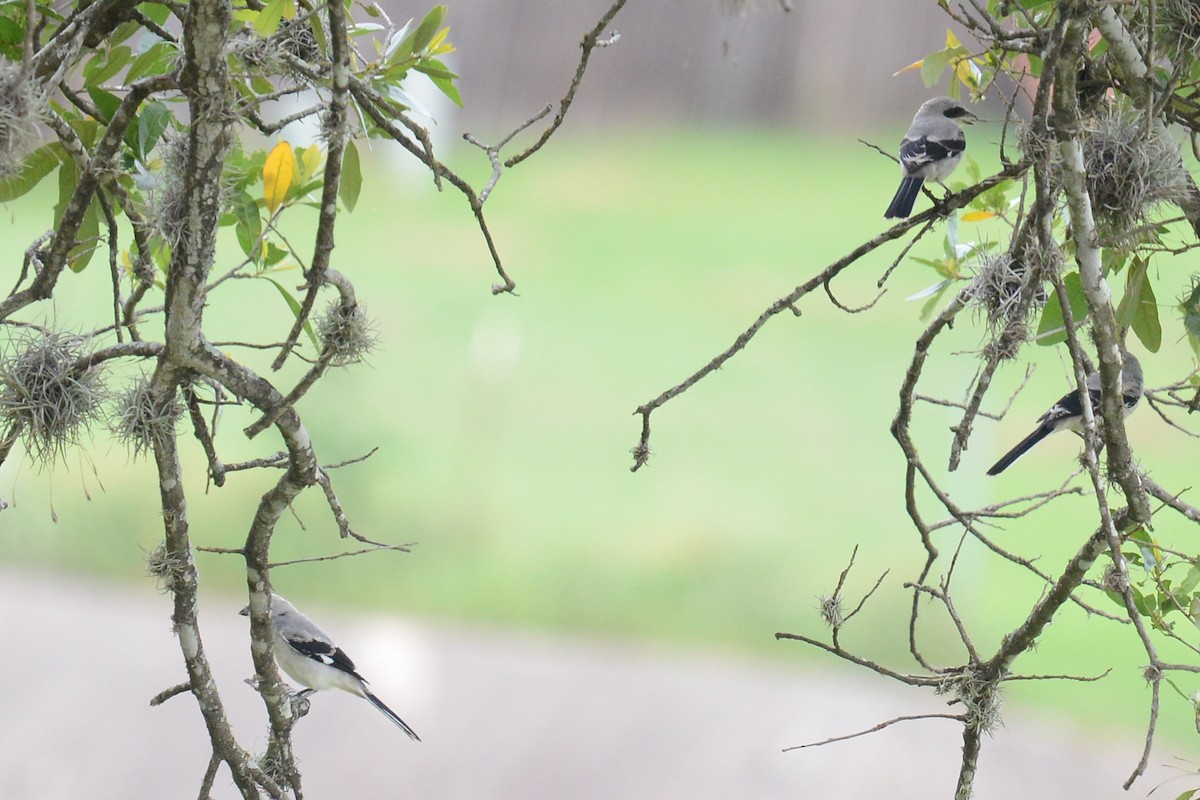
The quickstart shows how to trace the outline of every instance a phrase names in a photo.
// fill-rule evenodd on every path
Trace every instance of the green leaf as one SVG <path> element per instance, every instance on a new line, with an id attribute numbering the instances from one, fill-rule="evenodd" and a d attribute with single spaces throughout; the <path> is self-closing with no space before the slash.
<path id="1" fill-rule="evenodd" d="M 1133 259 L 1132 265 L 1126 276 L 1125 292 L 1115 312 L 1116 322 L 1123 327 L 1127 327 L 1131 324 L 1139 303 L 1142 286 L 1141 274 L 1145 271 L 1148 262 L 1139 256 Z"/>
<path id="2" fill-rule="evenodd" d="M 77 170 L 74 161 L 64 161 L 62 167 L 58 173 L 58 187 L 59 193 L 58 200 L 55 206 L 53 219 L 55 229 L 60 226 L 64 213 L 77 185 Z"/>
<path id="3" fill-rule="evenodd" d="M 460 76 L 450 70 L 439 60 L 433 57 L 424 57 L 413 67 L 417 70 L 431 77 L 438 77 L 452 80 Z"/>
<path id="4" fill-rule="evenodd" d="M 424 18 L 413 35 L 411 51 L 415 53 L 420 53 L 426 50 L 443 23 L 447 10 L 446 5 L 436 5 Z"/>
<path id="5" fill-rule="evenodd" d="M 172 43 L 160 41 L 150 47 L 134 59 L 124 79 L 125 83 L 129 84 L 143 77 L 163 74 L 170 71 L 178 54 L 178 50 Z"/>
<path id="6" fill-rule="evenodd" d="M 76 234 L 76 244 L 69 253 L 68 260 L 68 266 L 74 272 L 78 273 L 83 271 L 90 262 L 97 249 L 100 229 L 100 214 L 98 210 L 99 204 L 93 197 L 84 214 L 79 228 Z"/>
<path id="7" fill-rule="evenodd" d="M 425 57 L 414 68 L 427 75 L 434 84 L 442 93 L 459 107 L 463 108 L 463 102 L 458 89 L 452 82 L 458 78 L 458 75 L 449 70 L 440 60 L 432 57 Z"/>
<path id="8" fill-rule="evenodd" d="M 110 122 L 121 102 L 120 98 L 113 94 L 94 86 L 88 86 L 86 90 L 95 105 L 102 116 L 104 122 Z"/>
<path id="9" fill-rule="evenodd" d="M 261 36 L 266 37 L 272 35 L 277 31 L 283 18 L 293 19 L 296 14 L 296 7 L 295 0 L 270 0 L 257 15 L 252 24 L 254 28 Z"/>
<path id="10" fill-rule="evenodd" d="M 1142 270 L 1142 278 L 1132 322 L 1132 330 L 1149 352 L 1158 353 L 1162 343 L 1162 329 L 1159 317 L 1158 308 L 1148 270 Z"/>
<path id="11" fill-rule="evenodd" d="M 99 231 L 98 203 L 92 199 L 84 213 L 75 237 L 76 243 L 68 254 L 68 265 L 73 272 L 80 272 L 88 265 L 97 246 Z M 77 174 L 74 162 L 67 160 L 59 171 L 59 199 L 54 209 L 54 224 L 56 228 L 60 227 L 64 215 L 77 186 Z"/>
<path id="12" fill-rule="evenodd" d="M 15 175 L 0 181 L 0 202 L 8 202 L 29 192 L 58 166 L 68 161 L 69 156 L 60 142 L 55 141 L 37 148 L 25 160 L 20 171 Z M 74 170 L 73 166 L 68 169 Z"/>
<path id="13" fill-rule="evenodd" d="M 99 85 L 113 77 L 122 70 L 129 61 L 132 54 L 131 49 L 125 45 L 120 45 L 112 48 L 106 53 L 99 53 L 89 60 L 83 71 L 86 85 L 90 87 Z"/>
<path id="14" fill-rule="evenodd" d="M 412 44 L 413 36 L 409 31 L 414 20 L 409 19 L 399 30 L 395 31 L 389 39 L 383 51 L 383 56 L 387 64 L 392 65 L 398 64 L 408 61 L 412 56 Z M 368 28 L 372 26 L 359 25 L 355 28 L 362 29 Z"/>
<path id="15" fill-rule="evenodd" d="M 268 277 L 263 278 L 274 285 L 289 307 L 292 311 L 295 317 L 299 319 L 302 312 L 301 304 L 279 283 L 275 279 Z M 310 322 L 306 321 L 304 325 L 304 329 L 313 345 L 315 349 L 320 349 L 318 341 L 313 330 Z"/>
<path id="16" fill-rule="evenodd" d="M 0 54 L 12 61 L 19 62 L 22 55 L 22 48 L 24 37 L 24 28 L 10 17 L 0 17 Z"/>
<path id="17" fill-rule="evenodd" d="M 1057 292 L 1052 292 L 1043 310 L 1036 337 L 1037 344 L 1044 346 L 1055 345 L 1066 340 L 1064 317 L 1058 299 Z M 1064 276 L 1063 280 L 1068 298 L 1072 319 L 1077 323 L 1087 317 L 1088 309 L 1078 272 L 1072 272 Z"/>
<path id="18" fill-rule="evenodd" d="M 1130 591 L 1135 607 L 1141 616 L 1150 616 L 1156 609 L 1154 595 L 1143 595 L 1136 587 L 1130 586 Z"/>
<path id="19" fill-rule="evenodd" d="M 302 192 L 309 190 L 307 185 L 314 182 L 319 186 L 323 181 L 323 175 L 314 181 L 314 177 L 321 166 L 324 155 L 318 144 L 312 144 L 306 147 L 297 148 L 295 154 L 300 167 L 300 181 L 306 185 Z"/>
<path id="20" fill-rule="evenodd" d="M 245 254 L 252 260 L 257 262 L 261 247 L 262 222 L 258 205 L 248 192 L 243 190 L 233 197 L 232 206 L 232 212 L 236 220 L 235 232 L 239 245 Z"/>
<path id="21" fill-rule="evenodd" d="M 141 24 L 133 19 L 120 24 L 112 33 L 108 38 L 108 43 L 111 45 L 119 44 L 130 38 L 134 34 L 141 30 Z"/>
<path id="22" fill-rule="evenodd" d="M 1190 594 L 1197 585 L 1200 585 L 1200 566 L 1192 565 L 1184 579 L 1179 586 L 1177 591 L 1181 594 Z"/>
<path id="23" fill-rule="evenodd" d="M 170 110 L 161 102 L 155 101 L 146 105 L 142 112 L 138 117 L 136 129 L 136 145 L 134 149 L 140 159 L 144 160 L 146 156 L 154 147 L 168 126 L 172 117 Z"/>
<path id="24" fill-rule="evenodd" d="M 1180 299 L 1178 308 L 1183 314 L 1183 320 L 1185 331 L 1195 347 L 1200 344 L 1200 276 L 1193 275 L 1193 284 L 1191 290 Z"/>
<path id="25" fill-rule="evenodd" d="M 146 2 L 136 6 L 139 11 L 158 25 L 162 26 L 166 21 L 171 13 L 170 7 L 163 3 L 151 2 Z"/>
<path id="26" fill-rule="evenodd" d="M 273 242 L 267 241 L 265 244 L 265 252 L 262 260 L 264 267 L 271 267 L 277 265 L 290 254 L 286 249 L 280 247 Z"/>
<path id="27" fill-rule="evenodd" d="M 90 149 L 94 147 L 104 127 L 103 123 L 90 117 L 74 116 L 66 116 L 68 123 L 77 134 L 85 146 Z"/>
<path id="28" fill-rule="evenodd" d="M 435 77 L 431 77 L 431 80 L 444 95 L 461 108 L 463 107 L 463 101 L 458 89 L 453 84 L 449 79 Z"/>
<path id="29" fill-rule="evenodd" d="M 1122 595 L 1110 589 L 1105 589 L 1104 593 L 1113 603 L 1115 605 L 1122 609 L 1125 609 L 1125 603 Z"/>
<path id="30" fill-rule="evenodd" d="M 1105 276 L 1118 272 L 1123 268 L 1130 255 L 1125 252 L 1111 248 L 1102 249 L 1102 269 Z"/>
<path id="31" fill-rule="evenodd" d="M 257 94 L 262 95 L 271 94 L 275 89 L 274 85 L 268 77 L 256 74 L 251 76 L 250 81 L 250 86 Z"/>
<path id="32" fill-rule="evenodd" d="M 154 264 L 161 275 L 165 276 L 169 268 L 171 257 L 171 249 L 170 245 L 160 239 L 156 238 L 151 240 L 151 256 Z M 161 289 L 165 288 L 165 282 L 160 278 L 156 278 L 155 285 Z"/>
<path id="33" fill-rule="evenodd" d="M 353 212 L 360 196 L 362 185 L 362 176 L 360 158 L 357 148 L 353 141 L 349 141 L 346 145 L 343 155 L 339 188 L 339 196 L 347 211 Z"/>
<path id="34" fill-rule="evenodd" d="M 928 55 L 923 59 L 920 71 L 922 80 L 926 88 L 931 88 L 938 82 L 942 73 L 948 65 L 952 54 L 951 50 L 942 50 Z"/>
<path id="35" fill-rule="evenodd" d="M 322 53 L 328 52 L 329 48 L 328 41 L 320 15 L 310 16 L 308 22 L 317 44 L 318 51 Z"/>

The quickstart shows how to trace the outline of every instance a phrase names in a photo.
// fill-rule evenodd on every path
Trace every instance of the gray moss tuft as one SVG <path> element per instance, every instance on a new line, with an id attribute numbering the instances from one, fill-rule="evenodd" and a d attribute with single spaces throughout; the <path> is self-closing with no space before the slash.
<path id="1" fill-rule="evenodd" d="M 334 366 L 345 366 L 361 362 L 377 345 L 378 339 L 373 323 L 366 314 L 361 305 L 356 305 L 348 312 L 340 303 L 331 303 L 316 321 L 316 332 L 323 351 L 330 354 L 330 364 Z"/>
<path id="2" fill-rule="evenodd" d="M 1048 251 L 1032 243 L 1027 246 L 1019 259 L 1008 253 L 988 254 L 979 261 L 970 291 L 972 303 L 984 317 L 990 331 L 990 341 L 986 347 L 988 356 L 996 355 L 1001 360 L 1015 359 L 1020 348 L 1032 337 L 1034 319 L 1048 300 L 1044 282 L 1061 267 L 1061 254 L 1055 249 Z M 1032 293 L 1027 302 L 1022 306 L 1024 293 Z"/>
<path id="3" fill-rule="evenodd" d="M 123 390 L 114 395 L 108 418 L 108 426 L 115 439 L 127 447 L 135 458 L 152 451 L 156 443 L 174 435 L 177 423 L 183 412 L 183 406 L 177 396 L 173 396 L 164 404 L 156 402 L 152 394 L 150 376 L 142 375 Z"/>
<path id="4" fill-rule="evenodd" d="M 9 428 L 20 430 L 27 453 L 36 464 L 47 465 L 78 443 L 80 434 L 98 415 L 104 392 L 99 368 L 76 369 L 76 364 L 87 355 L 87 340 L 50 331 L 24 329 L 10 340 L 8 349 L 0 358 L 0 416 Z"/>
<path id="5" fill-rule="evenodd" d="M 23 168 L 26 156 L 35 148 L 40 138 L 40 124 L 47 108 L 47 97 L 42 87 L 22 73 L 20 65 L 0 60 L 0 179 L 12 177 Z"/>
<path id="6" fill-rule="evenodd" d="M 1127 243 L 1132 231 L 1151 223 L 1159 205 L 1179 202 L 1187 196 L 1188 186 L 1177 143 L 1167 135 L 1153 130 L 1139 112 L 1109 104 L 1085 121 L 1081 140 L 1087 185 L 1098 230 L 1105 246 L 1121 246 Z M 1061 187 L 1061 159 L 1052 137 L 1034 134 L 1028 129 L 1022 134 L 1022 147 L 1027 157 L 1045 165 L 1051 186 L 1056 190 Z"/>

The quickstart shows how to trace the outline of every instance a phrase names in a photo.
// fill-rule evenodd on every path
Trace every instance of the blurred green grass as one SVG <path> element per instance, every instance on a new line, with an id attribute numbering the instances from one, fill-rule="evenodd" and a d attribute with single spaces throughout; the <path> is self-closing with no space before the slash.
<path id="1" fill-rule="evenodd" d="M 283 593 L 328 601 L 602 636 L 633 635 L 682 647 L 736 648 L 793 663 L 833 667 L 832 659 L 772 637 L 778 629 L 824 635 L 815 611 L 818 596 L 831 590 L 855 545 L 862 545 L 847 590 L 855 598 L 890 568 L 885 584 L 842 636 L 847 647 L 908 670 L 905 581 L 915 576 L 924 554 L 903 510 L 903 458 L 888 433 L 900 382 L 923 324 L 908 296 L 937 281 L 931 270 L 905 262 L 872 312 L 846 316 L 819 294 L 805 299 L 801 316 L 779 315 L 729 365 L 653 414 L 652 461 L 637 475 L 628 472 L 641 424 L 632 411 L 724 350 L 770 302 L 883 228 L 882 211 L 895 188 L 896 166 L 861 146 L 757 130 L 633 131 L 565 137 L 503 178 L 487 207 L 494 236 L 520 296 L 491 296 L 495 275 L 466 203 L 452 191 L 439 195 L 413 170 L 390 171 L 377 153 L 358 210 L 340 220 L 333 266 L 349 275 L 377 326 L 381 346 L 367 366 L 334 372 L 300 405 L 323 463 L 338 462 L 381 448 L 368 462 L 335 471 L 332 478 L 356 530 L 374 539 L 419 543 L 411 555 L 388 554 L 281 569 L 272 576 Z M 98 434 L 85 453 L 50 471 L 10 463 L 0 470 L 0 495 L 16 502 L 0 516 L 0 560 L 137 579 L 160 532 L 152 465 L 133 461 Z M 1137 730 L 1146 714 L 1138 645 L 1131 632 L 1071 608 L 1059 616 L 1040 650 L 1016 664 L 1020 673 L 1097 673 L 1115 662 L 1117 671 L 1103 684 L 1011 683 L 1010 698 L 1072 713 L 1098 725 Z M 962 466 L 946 483 L 969 506 L 1055 486 L 1071 467 L 1078 447 L 1068 436 L 1048 443 L 1000 480 L 982 473 L 1065 386 L 1054 351 L 1030 351 L 1042 368 L 1004 423 L 979 422 Z M 985 652 L 1019 621 L 1043 587 L 968 542 L 953 576 L 958 606 Z M 200 448 L 186 445 L 193 535 L 199 545 L 238 546 L 260 495 L 275 476 L 244 472 L 206 493 Z M 1087 499 L 1067 499 L 994 535 L 1053 574 L 1092 531 Z M 292 319 L 272 286 L 235 281 L 212 298 L 211 338 L 277 341 Z M 343 550 L 323 499 L 313 491 L 281 525 L 274 550 L 280 560 Z M 929 361 L 924 394 L 958 399 L 973 376 L 981 332 L 961 323 Z M 1143 457 L 1161 480 L 1184 476 L 1181 441 L 1144 411 L 1130 423 Z M 82 329 L 89 298 L 106 292 L 107 276 L 99 259 L 86 273 L 63 276 L 63 296 L 39 313 Z M 868 303 L 899 247 L 895 243 L 865 259 L 832 285 L 847 306 Z M 923 405 L 916 427 L 931 467 L 944 472 L 954 411 Z M 219 445 L 227 462 L 276 451 L 270 432 L 248 444 L 239 432 L 251 417 L 234 409 L 223 417 Z M 49 219 L 49 203 L 11 209 L 10 261 Z M 236 558 L 200 554 L 205 586 L 241 592 L 244 575 Z M 922 631 L 930 659 L 961 660 L 949 624 L 931 607 Z M 1174 701 L 1163 708 L 1167 735 L 1183 736 L 1193 723 Z M 1182 284 L 1198 266 L 1194 255 L 1171 260 L 1163 285 Z M 1015 363 L 1000 373 L 992 407 L 1019 383 L 1025 367 Z M 1174 377 L 1187 355 L 1149 358 L 1148 373 Z M 488 167 L 477 151 L 461 151 L 451 160 L 479 178 Z M 231 347 L 233 355 L 265 370 L 261 354 Z M 938 256 L 941 234 L 934 234 L 914 252 Z M 293 219 L 289 235 L 302 242 L 312 220 Z M 938 545 L 951 554 L 958 540 L 947 531 Z M 963 224 L 963 240 L 989 228 Z"/>

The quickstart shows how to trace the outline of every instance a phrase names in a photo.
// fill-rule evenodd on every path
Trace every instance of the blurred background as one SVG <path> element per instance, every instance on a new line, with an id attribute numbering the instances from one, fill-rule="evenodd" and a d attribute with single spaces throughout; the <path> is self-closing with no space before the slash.
<path id="1" fill-rule="evenodd" d="M 859 545 L 846 593 L 856 600 L 890 569 L 879 590 L 841 637 L 845 646 L 903 672 L 917 669 L 907 651 L 908 591 L 924 554 L 903 510 L 903 457 L 887 431 L 926 300 L 912 298 L 940 280 L 930 268 L 905 261 L 872 312 L 850 316 L 811 296 L 799 317 L 780 315 L 727 367 L 655 413 L 650 465 L 629 473 L 640 424 L 633 411 L 723 351 L 772 301 L 883 228 L 882 212 L 895 188 L 897 166 L 856 139 L 893 149 L 928 89 L 904 67 L 945 43 L 946 19 L 933 3 L 802 2 L 785 14 L 774 1 L 631 3 L 614 22 L 620 41 L 596 52 L 563 131 L 537 156 L 504 175 L 486 210 L 518 296 L 491 296 L 492 263 L 464 199 L 443 193 L 397 149 L 373 142 L 359 207 L 340 219 L 334 266 L 353 278 L 381 343 L 367 366 L 333 372 L 300 406 L 323 463 L 373 456 L 332 475 L 356 531 L 375 539 L 415 543 L 412 551 L 276 569 L 274 585 L 336 636 L 382 695 L 427 741 L 414 746 L 353 697 L 319 697 L 296 742 L 313 797 L 849 797 L 884 788 L 892 798 L 947 796 L 957 771 L 957 727 L 928 720 L 826 748 L 781 754 L 783 748 L 864 729 L 895 715 L 948 711 L 943 700 L 901 688 L 775 634 L 827 635 L 815 609 Z M 192 797 L 207 759 L 200 717 L 183 697 L 149 710 L 147 699 L 184 675 L 169 627 L 170 603 L 145 575 L 144 555 L 161 537 L 153 465 L 129 457 L 99 429 L 51 470 L 10 458 L 0 477 L 0 635 L 26 657 L 0 669 L 0 741 L 0 797 Z M 1139 644 L 1129 631 L 1067 607 L 1020 673 L 1110 675 L 1100 682 L 1010 683 L 1004 728 L 983 751 L 980 797 L 1115 797 L 1139 757 L 1148 705 Z M 464 111 L 426 95 L 447 164 L 482 184 L 490 165 L 461 135 L 495 142 L 567 89 L 582 39 L 608 2 L 469 0 L 449 4 Z M 1057 350 L 1028 347 L 1032 383 L 1003 422 L 980 421 L 960 471 L 943 478 L 966 507 L 1056 487 L 1075 464 L 1076 441 L 1050 441 L 998 480 L 982 473 L 1068 385 Z M 207 606 L 202 620 L 239 734 L 261 746 L 262 706 L 240 679 L 252 674 L 243 634 L 244 572 L 236 557 L 198 554 Z M 993 649 L 1040 595 L 1043 586 L 968 543 L 955 568 L 956 601 L 981 650 Z M 207 487 L 200 448 L 184 445 L 196 544 L 237 547 L 271 475 L 236 473 L 224 488 Z M 271 284 L 253 280 L 212 296 L 209 320 L 212 340 L 277 341 L 293 319 Z M 1088 498 L 1069 498 L 994 537 L 1054 573 L 1092 531 Z M 1197 446 L 1145 411 L 1129 422 L 1142 463 L 1165 485 L 1185 486 Z M 1196 771 L 1191 704 L 1164 693 L 1159 744 L 1141 789 Z M 1171 302 L 1198 267 L 1194 253 L 1159 264 L 1166 346 L 1144 360 L 1151 385 L 1173 381 L 1189 364 Z M 346 550 L 319 493 L 308 493 L 276 534 L 278 560 Z M 974 373 L 982 331 L 961 324 L 928 363 L 925 395 L 961 399 Z M 88 299 L 108 291 L 102 267 L 65 277 L 39 319 L 79 331 L 95 326 Z M 25 246 L 49 225 L 50 189 L 4 209 L 10 280 Z M 833 285 L 845 305 L 868 303 L 900 246 L 869 255 Z M 233 408 L 223 416 L 218 444 L 227 463 L 278 450 L 268 433 L 249 443 L 239 433 L 251 417 Z M 944 471 L 954 411 L 926 405 L 916 423 L 929 464 Z M 941 664 L 962 661 L 951 627 L 931 612 L 922 631 L 924 655 Z M 999 128 L 973 127 L 969 152 L 986 172 L 998 164 Z M 999 372 L 991 404 L 995 411 L 1024 378 L 1024 361 Z M 1000 228 L 962 223 L 960 240 L 1001 239 Z M 397 23 L 428 9 L 387 4 Z M 940 233 L 913 254 L 941 256 Z M 300 238 L 313 224 L 296 213 L 292 230 Z M 254 351 L 230 351 L 266 371 Z M 220 778 L 214 798 L 235 794 Z M 137 371 L 110 376 L 117 389 Z"/>

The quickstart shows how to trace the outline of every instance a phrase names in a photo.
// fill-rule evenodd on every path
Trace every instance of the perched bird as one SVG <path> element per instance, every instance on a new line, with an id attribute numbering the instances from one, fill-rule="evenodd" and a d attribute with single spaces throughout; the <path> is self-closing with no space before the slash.
<path id="1" fill-rule="evenodd" d="M 909 216 L 924 180 L 934 180 L 940 182 L 949 176 L 957 166 L 966 148 L 966 140 L 960 125 L 978 118 L 958 102 L 948 97 L 938 97 L 925 102 L 918 110 L 909 129 L 900 143 L 900 161 L 904 177 L 885 214 L 885 218 L 905 218 Z"/>
<path id="2" fill-rule="evenodd" d="M 271 594 L 270 612 L 273 634 L 273 649 L 276 663 L 290 677 L 307 688 L 300 693 L 301 698 L 321 689 L 337 688 L 364 698 L 413 739 L 420 742 L 419 737 L 402 719 L 371 692 L 365 679 L 359 675 L 353 662 L 331 639 L 287 600 L 276 594 Z M 250 611 L 248 606 L 240 611 L 241 616 L 249 616 Z"/>
<path id="3" fill-rule="evenodd" d="M 988 470 L 987 475 L 999 475 L 1021 456 L 1048 435 L 1065 429 L 1077 431 L 1083 431 L 1083 411 L 1078 390 L 1067 393 L 1039 418 L 1037 428 L 1007 453 Z M 1122 352 L 1123 364 L 1121 375 L 1121 389 L 1125 417 L 1132 413 L 1142 397 L 1144 384 L 1143 372 L 1138 358 L 1127 352 Z M 1087 376 L 1085 383 L 1092 409 L 1098 414 L 1100 399 L 1100 376 L 1098 372 L 1093 372 Z"/>

